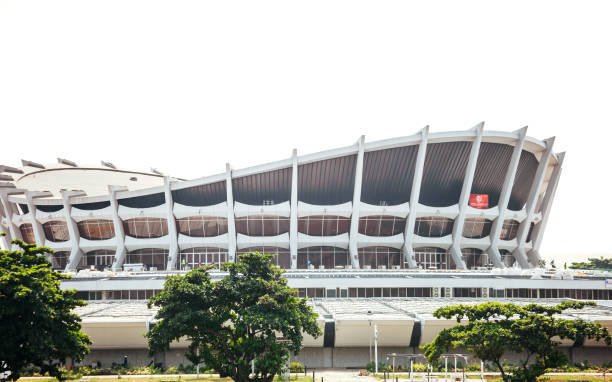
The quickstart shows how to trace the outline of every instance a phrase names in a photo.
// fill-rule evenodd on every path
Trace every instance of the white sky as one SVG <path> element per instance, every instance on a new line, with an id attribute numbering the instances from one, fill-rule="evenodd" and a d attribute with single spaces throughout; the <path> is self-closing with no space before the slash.
<path id="1" fill-rule="evenodd" d="M 504 6 L 492 1 L 156 1 L 23 1 L 0 1 L 0 164 L 19 165 L 21 158 L 52 163 L 58 155 L 84 164 L 108 160 L 123 168 L 147 170 L 152 166 L 177 177 L 196 177 L 224 171 L 226 161 L 239 168 L 289 157 L 294 146 L 302 154 L 353 144 L 361 134 L 373 140 L 413 134 L 428 123 L 433 131 L 468 129 L 482 120 L 490 130 L 514 130 L 529 124 L 529 135 L 541 139 L 556 135 L 555 152 L 567 151 L 563 172 L 542 249 L 545 259 L 555 257 L 558 265 L 595 254 L 611 255 L 610 146 L 612 119 L 612 4 L 608 1 L 515 1 Z"/>

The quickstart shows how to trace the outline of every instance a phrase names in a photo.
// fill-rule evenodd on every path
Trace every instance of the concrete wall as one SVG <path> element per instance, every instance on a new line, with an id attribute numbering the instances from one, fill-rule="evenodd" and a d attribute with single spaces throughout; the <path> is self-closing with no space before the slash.
<path id="1" fill-rule="evenodd" d="M 309 368 L 364 368 L 369 360 L 369 347 L 361 347 L 357 348 L 304 348 L 297 357 L 292 355 L 291 361 L 299 362 Z M 113 362 L 122 364 L 124 355 L 128 355 L 128 361 L 131 366 L 146 366 L 153 360 L 168 366 L 186 365 L 190 363 L 184 356 L 185 349 L 172 349 L 164 354 L 158 355 L 154 358 L 149 356 L 146 349 L 108 349 L 104 350 L 92 350 L 81 364 L 90 365 L 100 361 L 103 367 L 110 367 Z M 563 348 L 572 364 L 586 360 L 591 364 L 600 365 L 605 362 L 612 360 L 612 347 L 598 348 Z M 405 354 L 422 354 L 422 349 L 410 347 L 382 347 L 378 349 L 379 362 L 385 362 L 386 355 L 390 353 Z M 516 354 L 508 354 L 504 360 L 508 362 L 516 363 L 520 357 Z M 458 349 L 456 353 L 466 353 Z M 404 362 L 397 361 L 397 364 L 404 364 Z M 477 359 L 472 362 L 479 362 Z"/>

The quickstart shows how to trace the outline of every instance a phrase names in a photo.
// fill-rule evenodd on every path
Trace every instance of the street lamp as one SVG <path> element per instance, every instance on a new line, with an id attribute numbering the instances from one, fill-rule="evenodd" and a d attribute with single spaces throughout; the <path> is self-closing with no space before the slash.
<path id="1" fill-rule="evenodd" d="M 372 311 L 370 310 L 368 310 L 367 314 L 369 318 L 369 361 L 371 364 L 372 360 L 372 319 L 371 321 Z"/>

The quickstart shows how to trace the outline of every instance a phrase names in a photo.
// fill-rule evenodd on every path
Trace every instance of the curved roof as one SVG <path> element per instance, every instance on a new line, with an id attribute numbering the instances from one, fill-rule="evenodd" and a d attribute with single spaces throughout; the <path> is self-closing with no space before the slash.
<path id="1" fill-rule="evenodd" d="M 118 194 L 120 204 L 128 206 L 151 206 L 163 203 L 163 177 L 157 174 L 136 173 L 106 168 L 84 168 L 65 165 L 56 169 L 34 169 L 17 180 L 18 187 L 30 190 L 61 189 L 85 189 L 87 196 L 72 198 L 74 204 L 87 204 L 108 201 L 107 184 L 127 185 L 129 190 Z M 410 136 L 364 143 L 363 178 L 361 200 L 366 203 L 395 205 L 410 200 L 417 151 L 421 138 L 421 133 Z M 473 130 L 429 134 L 419 203 L 435 207 L 457 204 L 472 144 L 477 132 Z M 298 200 L 312 204 L 339 204 L 353 199 L 357 151 L 359 146 L 354 145 L 296 157 L 298 165 Z M 280 203 L 290 199 L 293 158 L 288 158 L 275 162 L 231 171 L 234 200 L 246 204 L 261 204 L 265 201 Z M 489 194 L 490 207 L 496 205 L 514 144 L 517 140 L 518 132 L 484 131 L 471 192 Z M 171 187 L 173 197 L 177 203 L 193 206 L 213 205 L 226 200 L 226 181 L 227 173 L 222 173 L 191 180 L 173 181 Z M 509 209 L 518 210 L 524 205 L 541 155 L 547 145 L 542 141 L 527 136 L 510 198 Z M 61 204 L 61 198 L 35 198 L 35 203 L 39 205 Z M 552 152 L 542 191 L 558 159 Z M 130 186 L 129 177 L 134 175 L 143 182 L 137 182 L 138 187 Z M 11 195 L 11 201 L 24 202 L 23 196 Z M 66 173 L 68 181 L 57 180 Z M 26 181 L 37 178 L 37 182 Z M 87 192 L 88 187 L 95 191 Z"/>

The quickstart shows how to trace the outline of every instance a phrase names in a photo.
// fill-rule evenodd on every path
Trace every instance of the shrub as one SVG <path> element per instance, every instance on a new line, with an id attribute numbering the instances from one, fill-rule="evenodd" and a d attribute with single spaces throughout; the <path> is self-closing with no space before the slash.
<path id="1" fill-rule="evenodd" d="M 304 368 L 302 364 L 298 362 L 291 362 L 290 365 L 290 372 L 295 373 L 300 373 L 304 372 Z"/>

